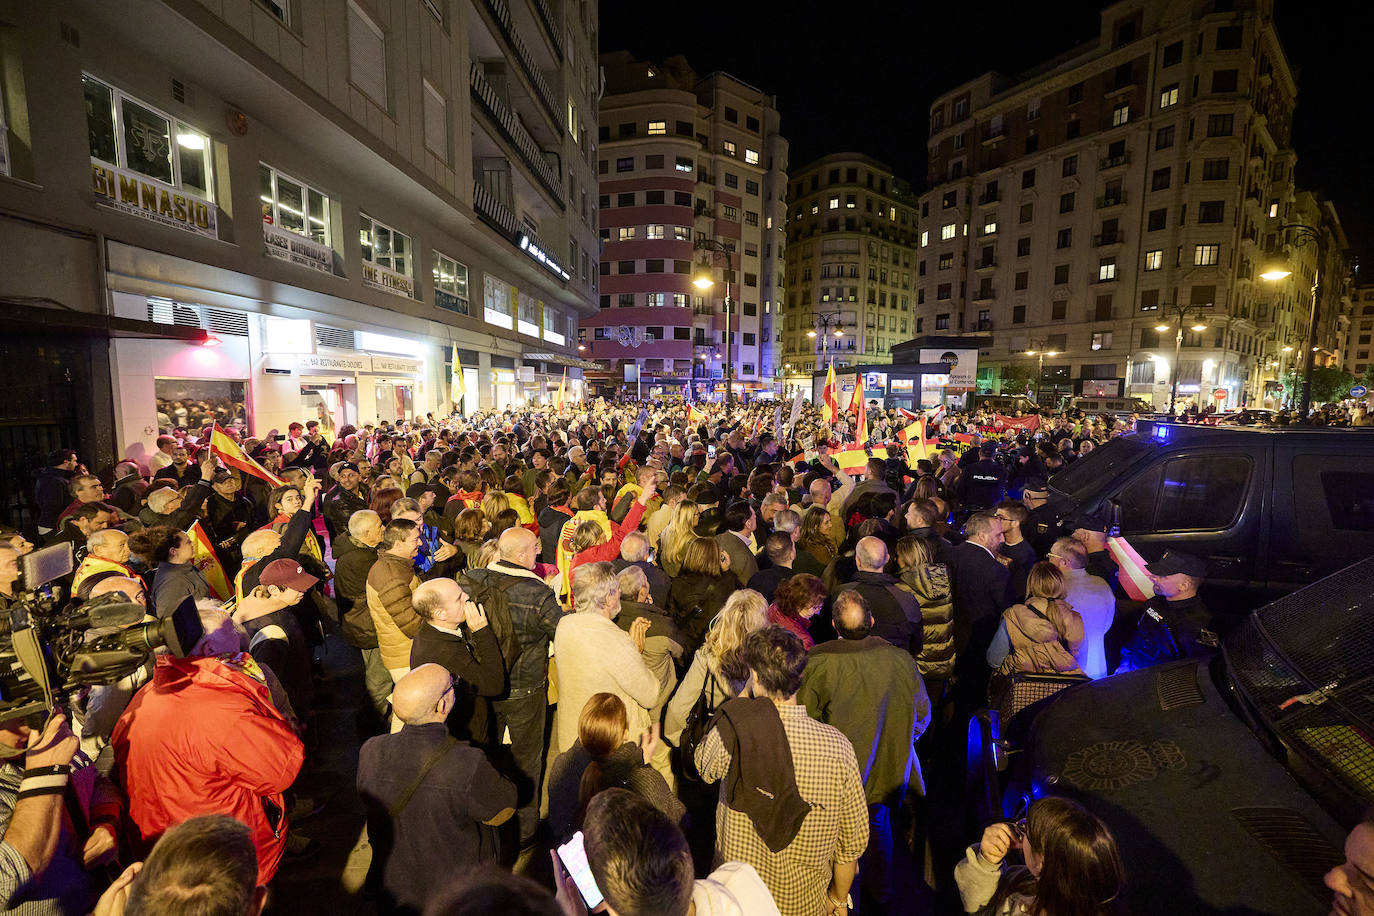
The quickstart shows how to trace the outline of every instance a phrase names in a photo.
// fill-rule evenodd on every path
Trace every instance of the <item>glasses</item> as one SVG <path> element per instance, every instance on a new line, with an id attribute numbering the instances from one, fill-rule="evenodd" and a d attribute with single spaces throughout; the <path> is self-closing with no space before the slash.
<path id="1" fill-rule="evenodd" d="M 443 703 L 446 697 L 454 693 L 454 684 L 451 679 L 449 686 L 441 695 L 436 702 L 434 709 L 438 709 Z"/>

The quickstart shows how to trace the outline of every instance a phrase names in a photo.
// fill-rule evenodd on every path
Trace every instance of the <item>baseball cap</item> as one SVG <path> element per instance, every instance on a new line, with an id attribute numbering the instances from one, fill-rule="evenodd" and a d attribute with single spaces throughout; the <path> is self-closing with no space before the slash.
<path id="1" fill-rule="evenodd" d="M 212 480 L 213 483 L 222 483 L 233 479 L 232 473 L 224 469 L 217 469 L 214 473 Z"/>
<path id="2" fill-rule="evenodd" d="M 1067 519 L 1064 527 L 1071 531 L 1080 529 L 1100 533 L 1106 533 L 1106 524 L 1100 519 L 1091 515 L 1079 515 Z"/>
<path id="3" fill-rule="evenodd" d="M 346 470 L 350 470 L 356 473 L 360 472 L 357 464 L 350 461 L 345 461 L 338 466 L 335 472 L 336 474 Z"/>
<path id="4" fill-rule="evenodd" d="M 984 442 L 979 447 L 980 455 L 985 458 L 989 458 L 995 456 L 997 449 L 996 443 L 991 442 Z"/>
<path id="5" fill-rule="evenodd" d="M 279 559 L 267 565 L 260 574 L 259 584 L 293 589 L 303 593 L 319 582 L 318 578 L 305 572 L 302 566 L 293 559 Z"/>
<path id="6" fill-rule="evenodd" d="M 1172 550 L 1168 550 L 1156 561 L 1147 565 L 1145 570 L 1152 575 L 1162 577 L 1181 573 L 1197 578 L 1205 577 L 1207 569 L 1205 561 L 1193 555 Z"/>

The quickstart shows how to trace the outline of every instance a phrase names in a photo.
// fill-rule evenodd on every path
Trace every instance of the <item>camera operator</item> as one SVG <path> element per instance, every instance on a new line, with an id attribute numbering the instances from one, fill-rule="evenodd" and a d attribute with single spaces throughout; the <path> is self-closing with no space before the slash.
<path id="1" fill-rule="evenodd" d="M 10 758 L 0 765 L 0 828 L 0 913 L 81 915 L 89 912 L 97 897 L 87 871 L 113 860 L 117 844 L 116 826 L 121 818 L 120 806 L 113 788 L 82 757 L 72 764 L 79 743 L 59 707 L 39 732 L 17 718 L 0 724 L 0 756 Z M 78 834 L 63 809 L 64 794 L 74 787 L 77 799 L 90 799 L 81 810 L 89 827 Z"/>

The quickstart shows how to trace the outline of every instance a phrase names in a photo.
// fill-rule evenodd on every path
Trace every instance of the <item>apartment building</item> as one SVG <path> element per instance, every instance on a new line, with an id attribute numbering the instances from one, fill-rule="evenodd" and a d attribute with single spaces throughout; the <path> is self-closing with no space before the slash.
<path id="1" fill-rule="evenodd" d="M 917 279 L 918 200 L 907 181 L 894 176 L 889 166 L 861 153 L 836 153 L 807 164 L 790 174 L 786 310 L 781 320 L 782 368 L 786 386 L 810 390 L 812 372 L 824 370 L 832 358 L 837 367 L 891 363 L 891 347 L 917 333 L 913 309 Z"/>
<path id="2" fill-rule="evenodd" d="M 787 148 L 774 97 L 725 73 L 698 75 L 681 56 L 658 63 L 636 60 L 626 51 L 601 55 L 606 91 L 600 102 L 599 150 L 601 262 L 600 312 L 581 323 L 579 343 L 587 356 L 609 368 L 587 374 L 596 391 L 607 394 L 675 395 L 690 390 L 693 397 L 723 395 L 727 356 L 731 364 L 737 398 L 775 389 L 777 312 L 782 302 Z M 721 254 L 701 248 L 700 238 L 720 244 Z M 705 290 L 693 282 L 704 274 L 715 282 Z"/>
<path id="3" fill-rule="evenodd" d="M 576 0 L 112 0 L 100 3 L 0 1 L 4 154 L 0 159 L 0 295 L 7 301 L 0 322 L 27 335 L 26 364 L 41 377 L 74 370 L 80 377 L 39 413 L 17 417 L 34 432 L 7 457 L 21 464 L 54 443 L 79 445 L 87 462 L 151 450 L 158 428 L 185 416 L 186 403 L 209 403 L 256 434 L 316 415 L 330 427 L 448 412 L 452 360 L 462 363 L 467 411 L 546 397 L 569 366 L 577 376 L 576 324 L 595 309 L 598 280 L 594 161 L 597 94 L 596 3 Z"/>
<path id="4" fill-rule="evenodd" d="M 1371 357 L 1374 346 L 1371 342 L 1374 337 L 1374 285 L 1365 284 L 1353 289 L 1349 321 L 1349 328 L 1342 356 L 1342 365 L 1358 378 L 1364 377 L 1374 363 Z"/>
<path id="5" fill-rule="evenodd" d="M 1207 401 L 1226 408 L 1255 402 L 1271 389 L 1276 353 L 1307 328 L 1300 277 L 1272 286 L 1257 276 L 1292 240 L 1287 223 L 1319 220 L 1327 255 L 1340 263 L 1344 244 L 1330 224 L 1335 209 L 1305 215 L 1294 186 L 1291 124 L 1298 89 L 1273 25 L 1273 0 L 1128 0 L 1103 9 L 1099 36 L 1013 79 L 991 72 L 942 94 L 930 107 L 929 188 L 921 197 L 916 330 L 928 333 L 991 333 L 994 343 L 980 358 L 979 390 L 997 390 L 1005 368 L 1019 364 L 1041 374 L 1041 390 L 1055 398 L 1091 390 L 1127 393 L 1166 407 L 1174 381 L 1182 404 Z M 1334 327 L 1323 310 L 1318 330 Z"/>

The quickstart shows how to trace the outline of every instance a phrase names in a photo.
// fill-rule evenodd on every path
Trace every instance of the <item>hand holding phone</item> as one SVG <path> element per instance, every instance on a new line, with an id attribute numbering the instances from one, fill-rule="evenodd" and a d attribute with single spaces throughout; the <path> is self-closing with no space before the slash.
<path id="1" fill-rule="evenodd" d="M 569 841 L 557 848 L 558 858 L 567 870 L 589 910 L 594 909 L 602 904 L 604 897 L 597 887 L 585 853 L 583 832 L 577 831 Z"/>

